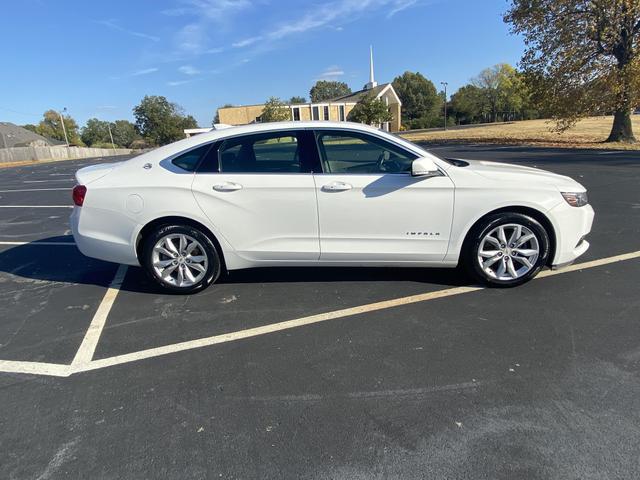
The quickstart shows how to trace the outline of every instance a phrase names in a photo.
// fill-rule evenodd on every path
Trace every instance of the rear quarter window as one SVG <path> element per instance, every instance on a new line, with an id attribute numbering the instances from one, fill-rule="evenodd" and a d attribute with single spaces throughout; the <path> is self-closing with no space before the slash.
<path id="1" fill-rule="evenodd" d="M 202 158 L 204 157 L 211 147 L 211 144 L 206 144 L 181 154 L 172 160 L 172 164 L 186 171 L 195 172 Z"/>

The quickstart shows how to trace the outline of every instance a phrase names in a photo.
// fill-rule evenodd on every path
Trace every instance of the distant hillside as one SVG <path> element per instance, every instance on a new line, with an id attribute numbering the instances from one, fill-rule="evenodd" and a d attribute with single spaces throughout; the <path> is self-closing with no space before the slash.
<path id="1" fill-rule="evenodd" d="M 5 148 L 29 146 L 46 146 L 61 145 L 65 143 L 42 136 L 9 122 L 0 122 L 0 148 Z"/>

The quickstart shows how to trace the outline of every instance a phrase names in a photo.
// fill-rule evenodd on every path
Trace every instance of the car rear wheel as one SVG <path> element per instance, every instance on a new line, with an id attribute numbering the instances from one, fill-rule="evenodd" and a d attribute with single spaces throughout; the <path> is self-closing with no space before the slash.
<path id="1" fill-rule="evenodd" d="M 214 245 L 207 235 L 196 228 L 189 225 L 165 225 L 160 227 L 144 239 L 141 262 L 143 266 L 154 282 L 167 292 L 184 294 L 197 292 L 207 287 L 219 277 L 221 264 L 219 255 Z"/>
<path id="2" fill-rule="evenodd" d="M 547 262 L 549 254 L 549 235 L 543 226 L 536 220 L 529 216 L 517 213 L 506 212 L 489 216 L 475 228 L 467 245 L 465 264 L 475 278 L 480 281 L 490 285 L 508 287 L 519 285 L 526 282 L 535 276 L 544 266 Z"/>

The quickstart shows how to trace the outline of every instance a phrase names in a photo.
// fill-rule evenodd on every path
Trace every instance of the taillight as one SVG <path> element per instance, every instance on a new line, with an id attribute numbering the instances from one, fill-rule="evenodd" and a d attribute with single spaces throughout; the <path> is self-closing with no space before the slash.
<path id="1" fill-rule="evenodd" d="M 72 193 L 73 201 L 76 206 L 82 206 L 86 195 L 87 190 L 86 186 L 82 185 L 76 185 L 73 189 Z"/>

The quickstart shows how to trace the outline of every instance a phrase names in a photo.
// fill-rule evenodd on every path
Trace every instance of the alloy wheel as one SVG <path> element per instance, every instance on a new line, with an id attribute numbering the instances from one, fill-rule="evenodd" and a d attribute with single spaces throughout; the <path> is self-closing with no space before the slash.
<path id="1" fill-rule="evenodd" d="M 207 273 L 208 265 L 208 256 L 200 242 L 188 235 L 180 233 L 166 235 L 160 238 L 153 247 L 151 261 L 155 275 L 163 282 L 174 287 L 190 287 L 201 281 Z"/>
<path id="2" fill-rule="evenodd" d="M 540 254 L 540 244 L 538 239 L 531 229 L 517 223 L 509 223 L 494 228 L 483 237 L 478 247 L 477 259 L 483 272 L 492 279 L 503 281 L 509 281 L 521 278 L 534 268 Z"/>

